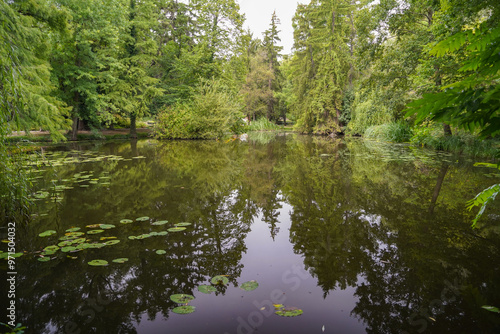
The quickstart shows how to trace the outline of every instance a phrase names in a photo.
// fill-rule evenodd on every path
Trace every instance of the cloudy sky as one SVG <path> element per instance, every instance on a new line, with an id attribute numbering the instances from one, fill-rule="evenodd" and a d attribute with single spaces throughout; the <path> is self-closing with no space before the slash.
<path id="1" fill-rule="evenodd" d="M 284 48 L 282 52 L 286 54 L 290 53 L 293 43 L 293 38 L 292 17 L 294 16 L 297 5 L 297 3 L 308 3 L 310 0 L 237 0 L 241 8 L 241 12 L 245 14 L 246 17 L 245 28 L 249 27 L 253 34 L 254 38 L 262 38 L 262 33 L 268 29 L 273 11 L 276 11 L 276 14 L 282 24 L 278 27 L 281 31 L 279 35 L 281 39 L 281 44 Z"/>

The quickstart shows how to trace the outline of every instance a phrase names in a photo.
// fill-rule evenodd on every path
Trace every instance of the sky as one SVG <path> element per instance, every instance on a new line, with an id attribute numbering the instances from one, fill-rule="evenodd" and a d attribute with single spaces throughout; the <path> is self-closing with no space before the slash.
<path id="1" fill-rule="evenodd" d="M 245 14 L 246 20 L 244 25 L 244 29 L 249 28 L 253 33 L 253 37 L 263 39 L 262 33 L 269 28 L 273 11 L 276 11 L 276 15 L 280 20 L 281 25 L 277 28 L 282 31 L 278 34 L 281 39 L 281 46 L 283 46 L 282 54 L 290 54 L 293 43 L 293 35 L 292 20 L 298 3 L 307 3 L 310 1 L 302 0 L 237 0 L 240 6 L 241 10 L 240 12 Z"/>

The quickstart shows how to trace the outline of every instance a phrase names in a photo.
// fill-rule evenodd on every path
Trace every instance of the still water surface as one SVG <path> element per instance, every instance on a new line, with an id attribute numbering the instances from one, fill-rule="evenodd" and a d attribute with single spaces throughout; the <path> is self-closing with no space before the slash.
<path id="1" fill-rule="evenodd" d="M 71 144 L 44 150 L 36 160 L 51 165 L 34 172 L 37 189 L 36 213 L 28 230 L 21 229 L 22 247 L 31 253 L 18 259 L 18 316 L 30 333 L 412 333 L 500 333 L 500 316 L 480 308 L 484 305 L 500 305 L 500 208 L 491 206 L 478 230 L 472 230 L 470 224 L 473 214 L 464 210 L 464 203 L 485 187 L 500 181 L 494 170 L 474 167 L 471 159 L 396 145 L 355 140 L 337 141 L 292 135 L 274 137 L 260 133 L 246 142 L 181 141 L 165 142 L 152 141 Z M 83 235 L 89 244 L 120 240 L 117 244 L 74 252 L 56 251 L 48 262 L 38 262 L 39 252 L 46 246 L 58 244 L 68 228 L 77 227 L 83 232 L 95 229 L 94 224 L 111 224 L 116 226 L 100 233 Z M 178 305 L 169 296 L 180 293 L 194 295 L 195 313 L 182 315 L 171 312 Z M 197 286 L 210 284 L 210 278 L 225 274 L 230 283 L 210 295 L 199 292 Z M 192 223 L 184 230 L 137 240 L 128 237 L 164 231 L 180 222 Z M 275 314 L 273 303 L 304 310 L 298 317 L 281 317 Z M 259 283 L 257 290 L 245 291 L 238 287 L 252 279 Z M 87 263 L 97 259 L 108 260 L 109 266 L 95 267 Z M 56 234 L 46 237 L 37 236 L 47 230 L 55 230 Z M 112 263 L 115 258 L 129 258 L 126 263 Z M 152 224 L 167 219 L 165 226 Z M 141 222 L 134 219 L 145 216 L 150 218 Z M 134 220 L 129 224 L 119 223 L 124 219 Z"/>

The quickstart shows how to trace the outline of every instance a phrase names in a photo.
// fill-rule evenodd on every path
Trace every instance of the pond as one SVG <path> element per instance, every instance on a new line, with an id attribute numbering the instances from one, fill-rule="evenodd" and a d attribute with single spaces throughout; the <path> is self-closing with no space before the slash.
<path id="1" fill-rule="evenodd" d="M 465 202 L 500 179 L 499 171 L 474 166 L 474 159 L 399 145 L 357 140 L 333 140 L 289 134 L 285 135 L 254 134 L 248 141 L 178 141 L 158 142 L 153 140 L 67 144 L 39 151 L 31 166 L 36 187 L 34 216 L 27 229 L 18 225 L 18 247 L 27 253 L 16 259 L 17 273 L 16 300 L 18 321 L 28 327 L 28 333 L 403 333 L 500 333 L 500 316 L 481 308 L 485 305 L 500 306 L 500 208 L 496 203 L 489 207 L 477 229 L 470 228 L 474 213 L 465 210 Z"/>

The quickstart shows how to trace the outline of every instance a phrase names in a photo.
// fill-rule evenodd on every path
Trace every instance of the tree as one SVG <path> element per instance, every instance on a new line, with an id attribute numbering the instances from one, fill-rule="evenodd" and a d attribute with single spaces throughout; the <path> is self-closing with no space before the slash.
<path id="1" fill-rule="evenodd" d="M 279 91 L 278 82 L 275 78 L 279 75 L 279 62 L 278 58 L 281 56 L 279 52 L 284 48 L 276 44 L 282 40 L 279 38 L 279 34 L 278 25 L 281 23 L 274 10 L 272 15 L 270 24 L 269 29 L 264 32 L 263 47 L 266 52 L 269 69 L 269 71 L 273 76 L 268 78 L 268 88 L 270 92 L 275 92 Z M 267 120 L 272 121 L 270 120 L 275 117 L 274 105 L 276 104 L 275 98 L 272 94 L 268 100 Z"/>

